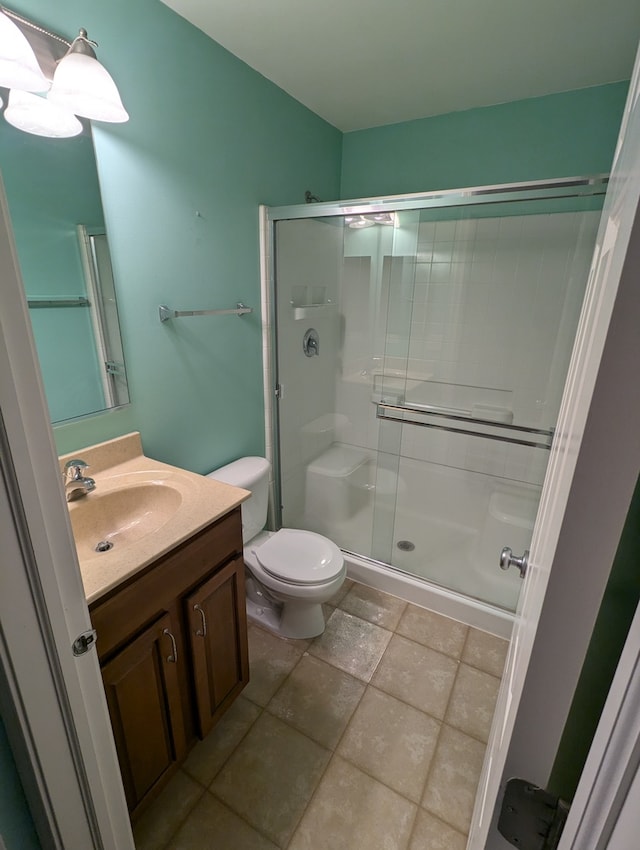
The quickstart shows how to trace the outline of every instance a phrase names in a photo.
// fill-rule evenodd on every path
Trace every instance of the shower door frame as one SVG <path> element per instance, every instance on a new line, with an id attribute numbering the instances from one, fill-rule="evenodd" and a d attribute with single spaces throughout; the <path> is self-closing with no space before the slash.
<path id="1" fill-rule="evenodd" d="M 609 175 L 604 173 L 595 175 L 489 185 L 447 190 L 272 207 L 260 206 L 260 232 L 263 339 L 263 357 L 266 451 L 267 458 L 272 464 L 273 478 L 270 484 L 270 524 L 273 529 L 282 528 L 282 513 L 279 433 L 280 429 L 278 402 L 282 391 L 278 371 L 277 345 L 278 335 L 276 303 L 276 223 L 282 221 L 413 210 L 493 205 L 498 204 L 605 196 Z M 437 586 L 427 580 L 405 574 L 386 563 L 359 553 L 343 550 L 346 556 L 365 565 L 380 574 L 394 572 L 399 581 L 411 584 L 413 593 L 421 585 L 441 591 L 450 616 L 458 616 L 460 600 L 464 600 L 464 605 L 477 608 L 481 619 L 483 611 L 490 611 L 504 625 L 498 629 L 508 635 L 513 615 L 493 605 L 468 598 L 461 593 Z M 382 589 L 395 591 L 388 586 Z M 524 197 L 514 198 L 515 193 Z"/>

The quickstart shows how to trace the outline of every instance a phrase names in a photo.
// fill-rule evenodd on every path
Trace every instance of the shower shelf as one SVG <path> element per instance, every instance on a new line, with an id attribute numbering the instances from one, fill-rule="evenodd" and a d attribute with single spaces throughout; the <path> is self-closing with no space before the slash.
<path id="1" fill-rule="evenodd" d="M 382 420 L 424 427 L 520 445 L 547 449 L 551 448 L 554 431 L 550 429 L 540 429 L 487 419 L 473 417 L 465 411 L 455 413 L 450 409 L 426 405 L 405 406 L 377 402 L 376 407 L 376 417 Z M 417 414 L 437 418 L 437 422 L 422 421 L 405 418 L 407 414 L 413 415 Z M 471 430 L 470 425 L 487 430 Z M 490 429 L 502 429 L 503 433 L 497 433 Z"/>
<path id="2" fill-rule="evenodd" d="M 39 297 L 27 299 L 29 308 L 56 308 L 79 307 L 90 307 L 90 301 L 85 297 L 70 297 L 48 298 Z"/>
<path id="3" fill-rule="evenodd" d="M 330 302 L 299 305 L 292 304 L 294 320 L 298 320 L 322 317 L 332 314 L 336 310 L 336 305 Z"/>

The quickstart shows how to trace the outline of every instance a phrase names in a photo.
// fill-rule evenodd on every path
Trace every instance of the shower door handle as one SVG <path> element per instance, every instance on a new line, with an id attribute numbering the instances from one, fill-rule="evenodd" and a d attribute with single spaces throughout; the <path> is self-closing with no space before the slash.
<path id="1" fill-rule="evenodd" d="M 501 569 L 506 571 L 512 566 L 516 566 L 519 570 L 520 574 L 520 578 L 524 579 L 528 568 L 529 550 L 525 550 L 524 554 L 520 557 L 514 556 L 510 547 L 504 547 L 502 550 L 499 563 Z"/>

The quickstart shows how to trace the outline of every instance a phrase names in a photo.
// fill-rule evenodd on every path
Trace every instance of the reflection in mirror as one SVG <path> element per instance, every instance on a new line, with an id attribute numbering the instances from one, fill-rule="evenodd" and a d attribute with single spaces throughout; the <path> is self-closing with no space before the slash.
<path id="1" fill-rule="evenodd" d="M 52 422 L 74 418 L 125 404 L 129 400 L 113 279 L 90 127 L 86 118 L 76 125 L 81 134 L 70 138 L 49 138 L 33 134 L 44 130 L 28 118 L 25 133 L 10 124 L 4 117 L 0 121 L 0 172 L 4 183 Z M 1 7 L 27 39 L 45 79 L 51 81 L 59 60 L 66 55 L 70 42 Z M 0 87 L 0 106 L 9 102 L 9 90 Z M 121 121 L 126 114 L 122 107 L 117 114 L 102 119 Z M 12 95 L 27 95 L 23 92 L 13 90 Z"/>
<path id="2" fill-rule="evenodd" d="M 64 139 L 43 138 L 21 132 L 0 119 L 0 169 L 5 186 L 26 293 L 52 421 L 57 422 L 125 404 L 129 400 L 119 327 L 114 283 L 106 235 L 92 140 L 89 128 L 76 138 Z"/>

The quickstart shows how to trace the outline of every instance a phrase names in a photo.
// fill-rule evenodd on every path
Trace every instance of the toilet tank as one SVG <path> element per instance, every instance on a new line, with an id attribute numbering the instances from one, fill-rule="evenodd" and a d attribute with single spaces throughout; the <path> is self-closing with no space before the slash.
<path id="1" fill-rule="evenodd" d="M 252 496 L 241 505 L 243 534 L 243 541 L 246 543 L 258 534 L 264 527 L 267 520 L 270 464 L 264 457 L 245 457 L 237 460 L 209 473 L 207 477 L 251 491 Z"/>

